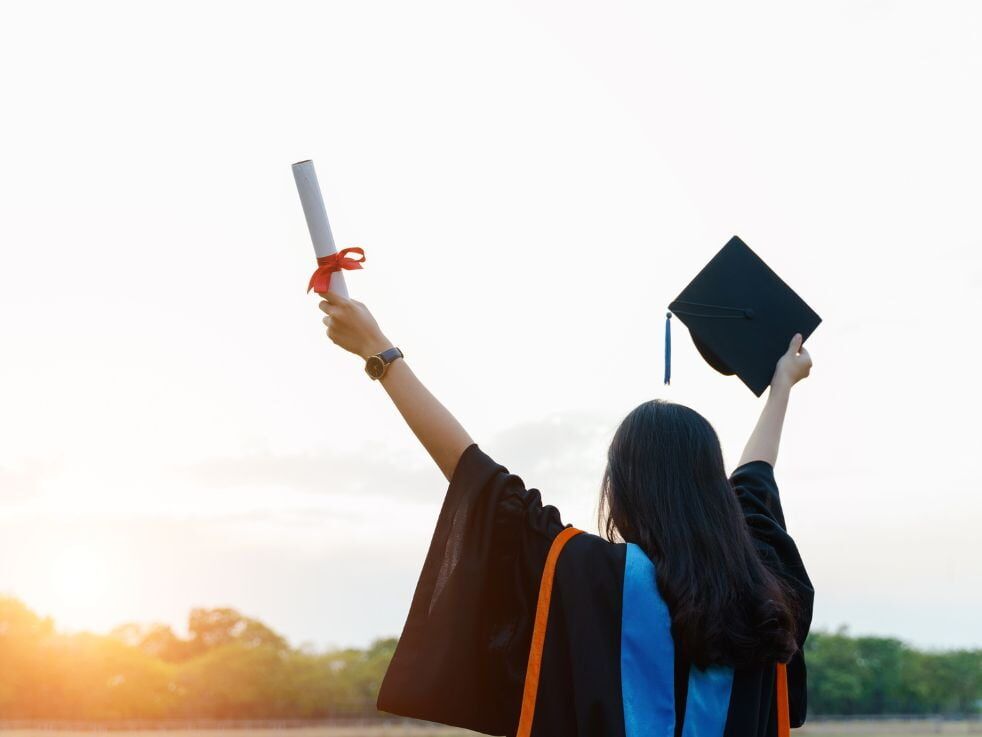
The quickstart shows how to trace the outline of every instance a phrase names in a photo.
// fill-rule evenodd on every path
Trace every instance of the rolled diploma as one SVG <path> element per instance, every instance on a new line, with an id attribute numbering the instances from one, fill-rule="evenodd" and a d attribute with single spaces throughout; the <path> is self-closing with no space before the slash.
<path id="1" fill-rule="evenodd" d="M 310 159 L 292 164 L 293 173 L 316 257 L 321 258 L 335 253 L 336 249 L 313 162 Z M 331 275 L 331 291 L 347 297 L 348 292 L 342 271 L 338 271 Z"/>

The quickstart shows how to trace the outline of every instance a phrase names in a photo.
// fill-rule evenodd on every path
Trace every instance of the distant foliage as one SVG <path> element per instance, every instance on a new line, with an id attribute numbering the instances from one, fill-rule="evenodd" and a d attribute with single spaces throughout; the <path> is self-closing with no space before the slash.
<path id="1" fill-rule="evenodd" d="M 877 637 L 851 637 L 844 629 L 834 633 L 812 633 L 806 642 L 805 652 L 808 671 L 810 713 L 843 715 L 900 714 L 973 714 L 978 712 L 982 693 L 982 650 L 961 650 L 942 652 L 924 652 L 912 648 L 897 639 Z"/>
<path id="2" fill-rule="evenodd" d="M 226 719 L 313 718 L 373 715 L 376 694 L 397 641 L 383 638 L 365 650 L 351 649 L 320 653 L 291 648 L 284 638 L 260 622 L 230 609 L 198 609 L 191 611 L 187 638 L 181 638 L 165 625 L 123 625 L 107 636 L 57 633 L 50 619 L 39 617 L 16 599 L 0 597 L 0 719 L 63 719 L 101 721 L 121 719 Z M 854 637 L 844 632 L 811 634 L 806 649 L 809 669 L 810 707 L 811 714 L 975 713 L 982 698 L 982 651 L 920 652 L 890 638 Z"/>
<path id="3" fill-rule="evenodd" d="M 167 625 L 122 625 L 107 636 L 57 633 L 50 619 L 40 618 L 15 599 L 0 596 L 0 719 L 62 719 L 99 721 L 116 719 L 303 718 L 374 714 L 375 697 L 388 662 L 394 652 L 395 640 L 379 640 L 368 649 L 313 653 L 289 647 L 285 639 L 260 622 L 230 609 L 195 609 L 190 614 L 187 639 L 180 638 Z"/>

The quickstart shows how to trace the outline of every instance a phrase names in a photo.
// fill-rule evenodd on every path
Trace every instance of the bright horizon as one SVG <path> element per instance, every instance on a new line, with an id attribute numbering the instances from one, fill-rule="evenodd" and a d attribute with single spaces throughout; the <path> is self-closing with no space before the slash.
<path id="1" fill-rule="evenodd" d="M 352 295 L 366 303 L 421 378 L 485 450 L 559 507 L 565 521 L 592 530 L 606 444 L 621 417 L 640 402 L 658 396 L 694 407 L 715 424 L 731 470 L 762 404 L 741 383 L 710 371 L 675 322 L 672 387 L 661 385 L 664 307 L 731 235 L 738 234 L 824 318 L 808 346 L 816 362 L 812 376 L 794 392 L 777 471 L 789 524 L 817 589 L 814 627 L 896 636 L 922 647 L 979 647 L 982 594 L 978 453 L 980 397 L 974 316 L 982 313 L 982 242 L 977 221 L 982 192 L 982 103 L 972 93 L 982 72 L 981 7 L 966 1 L 929 8 L 907 2 L 826 3 L 820 11 L 773 2 L 752 5 L 607 3 L 601 12 L 557 2 L 381 4 L 281 3 L 273 13 L 240 4 L 61 3 L 10 7 L 0 37 L 9 115 L 0 141 L 3 268 L 0 272 L 0 589 L 69 630 L 107 631 L 122 622 L 167 622 L 182 632 L 191 607 L 232 606 L 300 643 L 358 645 L 400 632 L 446 484 L 378 386 L 324 336 L 316 298 L 303 294 L 314 260 L 290 169 L 295 160 L 314 159 L 338 245 L 365 247 L 367 268 L 347 279 Z"/>

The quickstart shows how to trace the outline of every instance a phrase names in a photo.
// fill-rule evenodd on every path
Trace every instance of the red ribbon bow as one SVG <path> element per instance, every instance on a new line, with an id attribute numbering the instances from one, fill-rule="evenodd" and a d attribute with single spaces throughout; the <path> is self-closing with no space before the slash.
<path id="1" fill-rule="evenodd" d="M 332 274 L 343 269 L 351 270 L 363 268 L 361 264 L 365 261 L 364 250 L 359 247 L 351 247 L 317 259 L 318 267 L 312 275 L 308 287 L 308 293 L 313 290 L 318 293 L 329 292 Z M 347 253 L 356 253 L 360 255 L 361 259 L 348 258 Z"/>

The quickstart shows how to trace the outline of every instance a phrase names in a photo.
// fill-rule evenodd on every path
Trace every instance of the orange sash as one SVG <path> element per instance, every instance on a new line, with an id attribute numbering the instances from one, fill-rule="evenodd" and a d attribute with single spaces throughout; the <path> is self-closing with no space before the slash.
<path id="1" fill-rule="evenodd" d="M 536 702 L 541 666 L 542 653 L 545 640 L 556 564 L 560 553 L 567 542 L 582 531 L 568 526 L 557 535 L 548 552 L 540 584 L 522 701 L 522 707 L 516 737 L 530 737 Z"/>
<path id="2" fill-rule="evenodd" d="M 786 665 L 782 663 L 777 663 L 776 668 L 777 721 L 777 737 L 790 737 L 789 699 L 788 695 L 787 672 Z"/>

